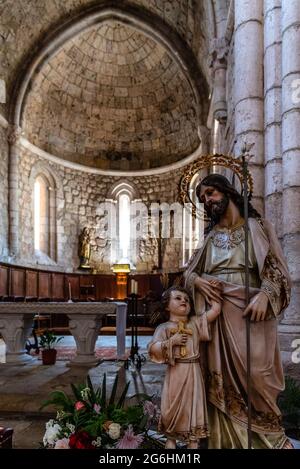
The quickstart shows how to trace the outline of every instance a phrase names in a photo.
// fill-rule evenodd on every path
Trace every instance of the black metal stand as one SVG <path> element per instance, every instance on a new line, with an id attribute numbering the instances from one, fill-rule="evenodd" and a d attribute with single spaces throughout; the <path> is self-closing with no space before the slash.
<path id="1" fill-rule="evenodd" d="M 31 349 L 34 349 L 36 354 L 38 355 L 39 353 L 39 348 L 38 339 L 36 333 L 36 331 L 37 325 L 35 324 L 32 331 L 32 335 L 34 340 L 34 343 L 32 343 L 28 338 L 25 345 L 26 353 L 29 354 L 30 354 Z"/>
<path id="2" fill-rule="evenodd" d="M 137 313 L 138 309 L 138 295 L 134 293 L 129 295 L 128 304 L 128 312 L 131 319 L 131 346 L 130 355 L 128 359 L 126 360 L 124 365 L 127 370 L 130 363 L 135 366 L 138 370 L 141 369 L 142 365 L 146 360 L 145 356 L 139 353 L 138 338 L 138 317 Z"/>

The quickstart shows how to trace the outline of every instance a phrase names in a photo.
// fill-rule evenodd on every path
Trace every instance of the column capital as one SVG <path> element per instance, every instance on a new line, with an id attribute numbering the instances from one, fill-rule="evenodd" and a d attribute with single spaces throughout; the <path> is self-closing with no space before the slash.
<path id="1" fill-rule="evenodd" d="M 21 127 L 15 124 L 9 124 L 7 130 L 7 139 L 8 143 L 12 145 L 17 144 L 19 140 L 24 133 Z"/>
<path id="2" fill-rule="evenodd" d="M 214 119 L 216 119 L 221 125 L 225 125 L 227 121 L 227 110 L 225 109 L 217 109 L 214 113 Z"/>
<path id="3" fill-rule="evenodd" d="M 213 71 L 214 71 L 219 68 L 227 68 L 227 56 L 229 51 L 229 47 L 228 40 L 224 37 L 220 38 L 216 38 L 212 39 L 210 43 L 209 54 L 209 67 L 213 69 Z"/>

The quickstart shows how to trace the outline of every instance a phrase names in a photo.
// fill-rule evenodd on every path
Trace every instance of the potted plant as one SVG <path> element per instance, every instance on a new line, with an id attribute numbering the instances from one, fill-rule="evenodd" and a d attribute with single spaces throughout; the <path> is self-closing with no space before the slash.
<path id="1" fill-rule="evenodd" d="M 40 341 L 39 345 L 42 350 L 42 357 L 43 365 L 51 365 L 55 364 L 56 360 L 57 351 L 54 347 L 54 344 L 58 343 L 62 338 L 63 337 L 56 337 L 54 333 L 46 329 L 40 337 Z"/>

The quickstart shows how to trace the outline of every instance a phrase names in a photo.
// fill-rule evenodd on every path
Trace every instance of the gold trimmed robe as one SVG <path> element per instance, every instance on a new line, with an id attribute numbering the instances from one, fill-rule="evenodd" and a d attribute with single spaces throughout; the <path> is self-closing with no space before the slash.
<path id="1" fill-rule="evenodd" d="M 207 393 L 209 405 L 209 417 L 211 436 L 208 446 L 216 448 L 238 448 L 247 447 L 247 396 L 246 373 L 246 322 L 242 316 L 246 306 L 242 272 L 244 266 L 241 255 L 236 253 L 236 245 L 231 249 L 225 242 L 222 261 L 210 266 L 207 255 L 211 256 L 212 241 L 218 246 L 218 241 L 212 239 L 217 235 L 214 228 L 207 237 L 202 248 L 196 251 L 192 257 L 185 272 L 186 286 L 194 298 L 196 314 L 201 314 L 205 308 L 204 298 L 194 287 L 195 279 L 200 276 L 210 279 L 217 278 L 223 285 L 223 298 L 222 313 L 211 326 L 211 340 L 207 345 L 206 365 L 207 369 Z M 265 221 L 249 218 L 250 241 L 249 254 L 251 271 L 250 298 L 262 290 L 268 295 L 269 303 L 266 320 L 251 323 L 252 428 L 253 432 L 253 447 L 262 448 L 282 447 L 286 440 L 281 424 L 281 414 L 276 402 L 279 392 L 284 389 L 284 380 L 277 333 L 277 322 L 276 318 L 289 303 L 290 287 L 290 280 L 287 268 L 278 239 L 271 224 Z M 232 256 L 237 262 L 230 262 Z"/>

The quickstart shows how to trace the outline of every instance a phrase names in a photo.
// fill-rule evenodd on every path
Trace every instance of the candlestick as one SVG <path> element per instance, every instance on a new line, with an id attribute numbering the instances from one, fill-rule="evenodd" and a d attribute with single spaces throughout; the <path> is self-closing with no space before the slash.
<path id="1" fill-rule="evenodd" d="M 71 284 L 69 280 L 68 284 L 69 290 L 69 298 L 68 302 L 72 302 L 71 288 Z"/>

